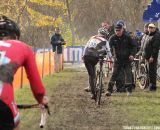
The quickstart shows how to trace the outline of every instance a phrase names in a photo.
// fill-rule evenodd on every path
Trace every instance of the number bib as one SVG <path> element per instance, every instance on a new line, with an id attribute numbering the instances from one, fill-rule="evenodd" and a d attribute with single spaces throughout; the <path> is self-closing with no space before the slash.
<path id="1" fill-rule="evenodd" d="M 95 49 L 97 45 L 100 41 L 101 40 L 95 39 L 90 39 L 87 44 L 88 44 L 88 48 L 94 48 Z"/>

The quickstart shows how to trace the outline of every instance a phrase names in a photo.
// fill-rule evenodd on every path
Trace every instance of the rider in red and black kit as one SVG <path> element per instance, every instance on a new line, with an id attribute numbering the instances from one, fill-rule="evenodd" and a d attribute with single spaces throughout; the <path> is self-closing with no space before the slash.
<path id="1" fill-rule="evenodd" d="M 36 64 L 34 55 L 32 50 L 31 47 L 24 43 L 15 39 L 19 39 L 20 35 L 20 31 L 17 25 L 11 20 L 5 16 L 0 16 L 0 130 L 9 130 L 18 129 L 19 119 L 19 113 L 16 104 L 14 100 L 14 89 L 12 84 L 14 75 L 18 69 L 19 68 L 23 66 L 25 69 L 27 74 L 28 80 L 29 78 L 31 88 L 35 98 L 39 104 L 46 104 L 48 103 L 48 99 L 45 95 L 45 89 L 41 81 Z"/>

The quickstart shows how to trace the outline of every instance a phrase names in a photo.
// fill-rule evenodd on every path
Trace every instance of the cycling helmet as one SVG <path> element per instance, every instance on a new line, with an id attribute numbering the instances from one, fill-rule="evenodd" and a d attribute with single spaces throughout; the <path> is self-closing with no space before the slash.
<path id="1" fill-rule="evenodd" d="M 104 28 L 99 28 L 98 30 L 98 34 L 101 34 L 105 36 L 108 36 L 109 34 L 108 30 Z"/>
<path id="2" fill-rule="evenodd" d="M 9 36 L 15 36 L 13 37 L 17 36 L 19 40 L 20 34 L 20 30 L 16 23 L 7 17 L 3 15 L 0 15 L 0 37 Z"/>

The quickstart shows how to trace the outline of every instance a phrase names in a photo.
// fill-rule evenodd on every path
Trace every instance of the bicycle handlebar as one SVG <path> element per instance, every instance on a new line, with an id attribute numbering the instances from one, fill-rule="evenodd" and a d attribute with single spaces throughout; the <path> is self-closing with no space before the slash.
<path id="1" fill-rule="evenodd" d="M 39 104 L 31 104 L 33 105 L 29 104 L 19 104 L 16 106 L 20 109 L 24 109 L 35 108 L 39 108 Z"/>
<path id="2" fill-rule="evenodd" d="M 39 124 L 40 128 L 44 128 L 46 121 L 47 117 L 47 113 L 49 115 L 51 115 L 49 108 L 49 106 L 48 105 L 36 104 L 19 104 L 16 106 L 20 109 L 26 109 L 39 108 L 41 109 L 41 117 L 40 126 Z"/>

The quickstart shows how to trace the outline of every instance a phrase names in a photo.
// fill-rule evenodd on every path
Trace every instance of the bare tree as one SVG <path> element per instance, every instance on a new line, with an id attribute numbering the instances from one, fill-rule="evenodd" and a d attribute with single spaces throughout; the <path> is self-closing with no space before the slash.
<path id="1" fill-rule="evenodd" d="M 75 45 L 75 33 L 74 28 L 72 22 L 70 9 L 70 5 L 68 0 L 64 1 L 66 2 L 66 4 L 68 15 L 68 19 L 70 27 L 72 34 L 72 45 Z"/>

